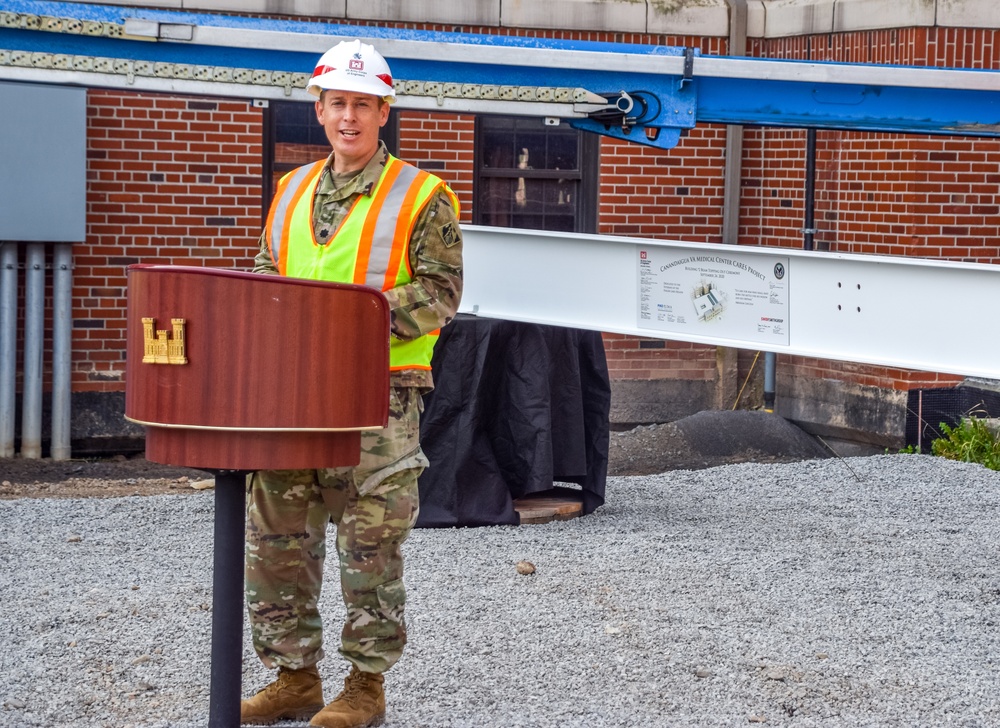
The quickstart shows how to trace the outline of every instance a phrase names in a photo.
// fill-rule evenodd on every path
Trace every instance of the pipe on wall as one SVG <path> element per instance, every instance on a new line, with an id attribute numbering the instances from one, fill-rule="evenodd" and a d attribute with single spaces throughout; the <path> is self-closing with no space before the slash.
<path id="1" fill-rule="evenodd" d="M 726 125 L 726 145 L 724 179 L 723 242 L 727 244 L 736 244 L 738 240 L 742 165 L 743 135 L 743 127 L 738 125 Z M 730 31 L 728 51 L 730 56 L 742 56 L 746 53 L 747 13 L 747 0 L 728 0 L 730 7 Z"/>
<path id="2" fill-rule="evenodd" d="M 15 453 L 16 327 L 18 248 L 17 242 L 1 242 L 0 247 L 0 457 L 5 458 L 13 457 Z"/>
<path id="3" fill-rule="evenodd" d="M 724 243 L 738 245 L 739 225 L 741 202 L 742 159 L 744 136 L 744 128 L 739 125 L 727 125 L 724 178 L 724 197 L 722 238 Z M 728 56 L 742 56 L 746 54 L 748 14 L 747 0 L 727 0 L 730 8 Z M 735 370 L 738 366 L 737 357 L 734 352 L 731 358 Z M 773 357 L 774 353 L 766 353 L 766 357 Z"/>
<path id="4" fill-rule="evenodd" d="M 815 222 L 815 177 L 816 155 L 816 130 L 811 128 L 807 130 L 805 184 L 805 202 L 803 236 L 803 250 L 814 250 Z"/>
<path id="5" fill-rule="evenodd" d="M 724 205 L 723 242 L 737 244 L 740 206 L 740 187 L 742 171 L 743 127 L 730 125 L 727 129 L 726 142 L 725 199 Z M 732 56 L 743 56 L 746 52 L 747 22 L 748 22 L 747 0 L 728 0 L 731 9 L 730 34 L 728 54 Z M 764 387 L 764 410 L 773 413 L 776 393 L 776 354 L 772 352 L 765 352 Z"/>
<path id="6" fill-rule="evenodd" d="M 53 460 L 68 460 L 71 456 L 71 418 L 70 414 L 71 390 L 72 290 L 72 246 L 68 243 L 57 243 L 53 249 L 53 311 L 51 435 L 50 455 Z"/>
<path id="7" fill-rule="evenodd" d="M 44 320 L 45 251 L 43 243 L 29 243 L 26 250 L 25 263 L 25 302 L 22 401 L 21 442 L 20 456 L 26 459 L 41 459 L 42 368 Z"/>
<path id="8" fill-rule="evenodd" d="M 26 459 L 42 458 L 43 370 L 45 322 L 46 244 L 34 242 L 26 245 L 24 305 L 20 456 Z M 71 456 L 71 347 L 72 325 L 72 246 L 66 242 L 53 245 L 52 316 L 52 384 L 50 456 L 55 460 L 68 460 Z M 14 457 L 16 439 L 18 275 L 19 258 L 18 243 L 3 241 L 0 245 L 0 458 Z"/>
<path id="9" fill-rule="evenodd" d="M 807 132 L 804 215 L 803 238 L 803 250 L 814 250 L 814 236 L 816 231 L 814 226 L 815 190 L 816 131 L 810 128 Z M 765 358 L 765 374 L 764 403 L 765 411 L 774 412 L 776 369 L 776 354 L 768 353 Z"/>

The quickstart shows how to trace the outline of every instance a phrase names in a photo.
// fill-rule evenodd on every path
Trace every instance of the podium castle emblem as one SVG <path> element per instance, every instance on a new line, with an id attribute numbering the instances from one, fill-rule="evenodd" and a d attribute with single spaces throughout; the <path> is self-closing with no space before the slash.
<path id="1" fill-rule="evenodd" d="M 187 364 L 188 362 L 185 351 L 185 319 L 177 318 L 171 319 L 172 332 L 165 329 L 161 330 L 155 330 L 155 319 L 151 317 L 142 318 L 144 337 L 144 353 L 142 363 L 167 364 Z"/>

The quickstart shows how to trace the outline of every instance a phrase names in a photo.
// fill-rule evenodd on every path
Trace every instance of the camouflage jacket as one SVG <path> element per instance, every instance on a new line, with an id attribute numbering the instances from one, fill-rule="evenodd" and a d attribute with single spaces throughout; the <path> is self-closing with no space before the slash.
<path id="1" fill-rule="evenodd" d="M 462 237 L 456 213 L 446 192 L 438 191 L 425 208 L 416 222 L 409 246 L 409 260 L 414 279 L 409 283 L 384 292 L 390 308 L 391 335 L 403 340 L 410 340 L 431 332 L 449 323 L 456 314 L 462 294 Z M 331 169 L 333 154 L 328 158 L 316 191 L 313 213 L 314 233 L 318 241 L 323 241 L 335 232 L 356 198 L 362 194 L 371 194 L 387 161 L 388 151 L 381 141 L 379 150 L 362 171 L 340 188 L 335 188 Z M 391 385 L 396 386 L 412 386 L 430 389 L 433 385 L 431 371 L 405 370 L 391 373 Z M 276 274 L 278 270 L 271 258 L 266 229 L 260 236 L 258 253 L 254 262 L 254 272 Z"/>

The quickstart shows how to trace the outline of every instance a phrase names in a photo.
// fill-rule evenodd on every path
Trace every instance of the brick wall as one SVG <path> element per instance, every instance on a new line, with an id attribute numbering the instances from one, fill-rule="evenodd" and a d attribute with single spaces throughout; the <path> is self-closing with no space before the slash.
<path id="1" fill-rule="evenodd" d="M 674 379 L 711 381 L 715 376 L 715 348 L 693 343 L 642 338 L 607 333 L 603 335 L 609 370 L 615 379 Z"/>
<path id="2" fill-rule="evenodd" d="M 996 244 L 1000 227 L 997 190 L 1000 141 L 980 138 L 835 131 L 818 131 L 817 136 L 817 240 L 823 248 L 841 252 L 901 255 L 995 263 L 1000 252 Z M 937 67 L 1000 68 L 1000 47 L 994 48 L 996 30 L 944 28 L 917 28 L 834 35 L 824 38 L 793 38 L 752 44 L 755 56 L 866 63 L 928 65 Z M 765 227 L 784 243 L 789 238 L 790 226 L 778 223 L 774 202 L 801 210 L 803 200 L 805 131 L 748 130 L 744 180 L 744 205 L 751 223 L 742 229 L 741 242 L 751 242 Z"/>
<path id="3" fill-rule="evenodd" d="M 88 93 L 88 240 L 75 248 L 73 390 L 122 391 L 124 383 L 125 266 L 140 261 L 242 268 L 249 266 L 260 228 L 261 114 L 247 102 L 94 91 Z M 999 262 L 1000 204 L 995 190 L 999 180 L 1000 142 L 966 138 L 823 131 L 818 132 L 816 246 L 831 250 Z M 706 124 L 685 135 L 674 150 L 658 150 L 602 139 L 599 232 L 713 243 L 721 241 L 725 128 Z M 1000 68 L 995 31 L 921 28 L 775 40 L 750 40 L 748 54 L 765 57 L 986 68 Z M 805 131 L 748 128 L 745 137 L 740 243 L 800 247 L 804 214 Z M 445 177 L 463 201 L 463 220 L 472 219 L 473 117 L 398 111 L 400 116 L 400 155 Z M 608 334 L 606 341 L 612 378 L 709 380 L 716 376 L 714 347 Z M 781 366 L 812 375 L 895 389 L 951 383 L 954 377 L 796 357 L 782 357 Z M 725 54 L 724 39 L 575 32 L 546 32 L 549 37 L 694 46 L 709 54 Z M 740 378 L 750 366 L 748 356 L 740 356 Z M 493 32 L 487 28 L 461 28 L 475 32 Z"/>
<path id="4" fill-rule="evenodd" d="M 804 357 L 787 357 L 786 367 L 793 368 L 796 375 L 804 378 L 821 379 L 831 379 L 850 382 L 866 387 L 907 391 L 908 389 L 953 386 L 964 378 L 951 375 L 911 370 L 900 370 L 888 367 Z"/>
<path id="5" fill-rule="evenodd" d="M 76 391 L 121 391 L 124 387 L 126 266 L 136 263 L 186 264 L 230 268 L 248 268 L 260 229 L 262 136 L 261 114 L 246 101 L 183 98 L 91 90 L 88 94 L 87 153 L 87 241 L 74 247 L 72 387 Z"/>
<path id="6" fill-rule="evenodd" d="M 474 145 L 474 117 L 412 112 L 399 112 L 399 157 L 443 178 L 455 192 L 462 204 L 461 220 L 467 222 L 472 220 Z"/>
<path id="7" fill-rule="evenodd" d="M 695 129 L 674 149 L 662 150 L 611 139 L 602 140 L 599 220 L 600 233 L 639 237 L 671 238 L 693 242 L 722 243 L 723 186 L 725 141 L 724 126 L 706 125 Z"/>

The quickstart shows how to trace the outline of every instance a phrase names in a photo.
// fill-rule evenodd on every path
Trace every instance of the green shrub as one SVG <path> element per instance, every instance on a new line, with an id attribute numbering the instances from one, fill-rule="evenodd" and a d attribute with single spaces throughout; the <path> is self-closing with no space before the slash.
<path id="1" fill-rule="evenodd" d="M 930 451 L 935 455 L 958 461 L 978 463 L 992 470 L 1000 470 L 1000 439 L 990 431 L 982 419 L 973 417 L 966 417 L 954 428 L 944 423 L 940 425 L 944 437 L 933 440 Z"/>

